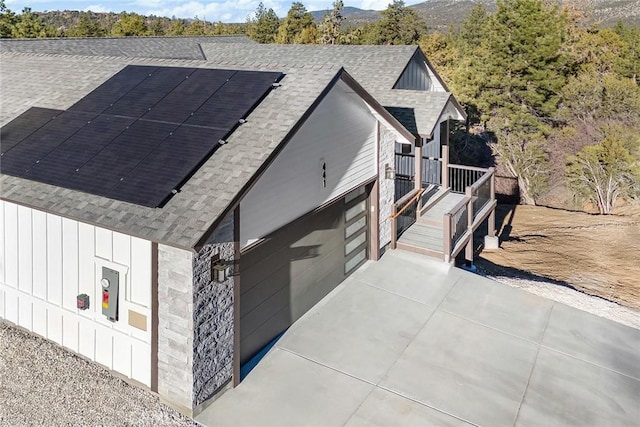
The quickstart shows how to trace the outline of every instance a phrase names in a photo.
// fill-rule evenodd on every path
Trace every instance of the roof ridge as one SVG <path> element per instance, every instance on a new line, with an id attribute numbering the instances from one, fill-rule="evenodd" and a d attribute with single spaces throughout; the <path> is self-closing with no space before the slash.
<path id="1" fill-rule="evenodd" d="M 36 41 L 58 41 L 77 40 L 81 41 L 94 40 L 137 40 L 160 39 L 180 39 L 219 38 L 248 38 L 248 36 L 241 34 L 226 34 L 224 35 L 200 35 L 196 36 L 188 35 L 179 35 L 159 36 L 155 35 L 143 36 L 117 36 L 95 37 L 49 37 L 27 38 L 4 38 L 0 39 L 0 42 L 6 43 L 10 42 L 27 41 L 35 42 Z"/>

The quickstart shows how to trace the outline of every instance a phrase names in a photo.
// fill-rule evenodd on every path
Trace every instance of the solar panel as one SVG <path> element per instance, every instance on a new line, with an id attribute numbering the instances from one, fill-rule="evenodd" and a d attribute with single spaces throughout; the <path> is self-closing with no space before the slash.
<path id="1" fill-rule="evenodd" d="M 101 115 L 92 120 L 33 166 L 24 177 L 37 180 L 45 180 L 51 184 L 65 186 L 65 180 L 95 156 L 130 125 L 134 122 L 134 119 Z"/>
<path id="2" fill-rule="evenodd" d="M 145 160 L 178 125 L 172 124 L 149 122 L 138 120 L 132 125 L 128 127 L 81 168 L 66 179 L 64 186 L 101 195 L 108 193 L 107 197 L 118 198 L 113 196 L 111 191 L 120 181 L 124 177 Z"/>
<path id="3" fill-rule="evenodd" d="M 33 107 L 0 129 L 0 154 L 6 153 L 17 144 L 51 120 L 54 117 L 63 111 L 57 110 Z"/>
<path id="4" fill-rule="evenodd" d="M 164 141 L 138 166 L 123 178 L 114 189 L 112 196 L 145 205 L 152 199 L 155 206 L 160 206 L 164 200 L 172 195 L 172 190 L 177 189 L 209 156 L 218 145 L 218 141 L 225 135 L 225 131 L 217 129 L 192 127 L 183 125 Z M 153 179 L 150 186 L 149 178 Z"/>
<path id="5" fill-rule="evenodd" d="M 65 112 L 42 109 L 30 109 L 0 130 L 8 146 L 0 164 L 0 171 L 4 173 L 150 207 L 161 207 L 215 151 L 221 139 L 225 139 L 262 99 L 282 74 L 276 73 L 167 67 L 127 66 Z"/>
<path id="6" fill-rule="evenodd" d="M 225 129 L 233 128 L 241 118 L 245 118 L 250 112 L 252 108 L 267 92 L 272 85 L 282 74 L 270 72 L 238 71 L 231 78 L 221 89 L 212 95 L 185 123 L 192 125 L 207 126 Z"/>
<path id="7" fill-rule="evenodd" d="M 95 116 L 90 114 L 71 112 L 62 112 L 32 133 L 17 144 L 10 150 L 2 156 L 2 161 L 0 165 L 0 172 L 16 176 L 21 176 L 67 139 L 88 123 Z"/>
<path id="8" fill-rule="evenodd" d="M 139 84 L 150 76 L 158 67 L 148 66 L 127 66 L 68 109 L 71 111 L 80 111 L 96 113 L 102 113 Z"/>
<path id="9" fill-rule="evenodd" d="M 142 81 L 119 99 L 111 106 L 103 112 L 107 114 L 139 118 L 144 114 L 152 110 L 158 102 L 184 81 L 196 69 L 184 68 L 173 68 L 161 67 L 152 72 L 151 75 Z"/>
<path id="10" fill-rule="evenodd" d="M 182 123 L 186 120 L 229 79 L 236 72 L 232 70 L 202 69 L 198 69 L 185 79 L 170 93 L 142 117 L 145 119 L 151 120 L 168 121 L 178 123 Z"/>

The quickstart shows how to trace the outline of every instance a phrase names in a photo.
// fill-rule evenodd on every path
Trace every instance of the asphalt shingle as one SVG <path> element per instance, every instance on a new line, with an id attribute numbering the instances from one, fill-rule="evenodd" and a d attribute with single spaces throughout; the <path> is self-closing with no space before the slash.
<path id="1" fill-rule="evenodd" d="M 282 86 L 275 89 L 258 105 L 248 118 L 182 188 L 162 209 L 150 208 L 6 175 L 0 175 L 0 198 L 158 242 L 185 248 L 193 248 L 237 197 L 245 191 L 253 177 L 337 75 L 342 67 L 372 95 L 391 110 L 404 109 L 398 118 L 408 111 L 412 113 L 415 130 L 407 123 L 406 127 L 416 133 L 430 133 L 451 94 L 391 89 L 417 50 L 417 46 L 285 46 L 230 42 L 217 38 L 214 43 L 201 41 L 197 38 L 174 38 L 168 41 L 160 38 L 136 39 L 72 39 L 71 43 L 60 39 L 0 41 L 0 127 L 32 106 L 65 110 L 129 64 L 211 68 L 245 69 L 283 72 L 287 75 L 281 82 Z M 181 43 L 190 39 L 191 46 L 179 55 Z M 193 45 L 207 57 L 193 55 Z M 135 58 L 131 56 L 143 56 L 147 53 L 155 58 Z"/>
<path id="2" fill-rule="evenodd" d="M 0 52 L 72 55 L 123 57 L 132 58 L 198 59 L 205 59 L 199 44 L 205 43 L 209 45 L 221 43 L 248 44 L 255 43 L 245 36 L 238 35 L 236 36 L 207 36 L 193 37 L 189 36 L 167 37 L 119 37 L 97 38 L 58 38 L 36 39 L 0 39 Z"/>

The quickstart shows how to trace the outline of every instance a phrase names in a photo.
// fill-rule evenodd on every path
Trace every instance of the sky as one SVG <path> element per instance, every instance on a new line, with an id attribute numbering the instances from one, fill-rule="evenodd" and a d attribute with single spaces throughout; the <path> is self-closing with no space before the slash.
<path id="1" fill-rule="evenodd" d="M 209 21 L 236 22 L 245 22 L 248 16 L 252 15 L 260 0 L 116 0 L 5 0 L 6 6 L 14 12 L 19 12 L 25 7 L 29 7 L 34 11 L 71 10 L 76 10 L 100 12 L 135 12 L 140 14 L 184 18 L 198 18 Z M 343 0 L 346 6 L 351 6 L 365 9 L 384 10 L 391 0 Z M 278 16 L 285 16 L 293 0 L 262 0 L 266 7 L 274 9 Z M 333 0 L 301 0 L 309 11 L 328 9 L 332 7 Z M 404 2 L 408 5 L 417 3 L 423 0 L 415 0 Z"/>

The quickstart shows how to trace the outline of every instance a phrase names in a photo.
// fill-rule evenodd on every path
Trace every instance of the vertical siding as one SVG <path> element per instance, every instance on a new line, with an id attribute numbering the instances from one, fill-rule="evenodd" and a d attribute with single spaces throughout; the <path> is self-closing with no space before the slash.
<path id="1" fill-rule="evenodd" d="M 151 242 L 3 201 L 0 204 L 0 232 L 2 239 L 0 250 L 0 317 L 25 328 L 141 383 L 150 385 L 151 377 Z M 103 265 L 120 272 L 119 323 L 109 322 L 101 313 L 101 294 L 99 281 Z M 148 318 L 147 331 L 134 328 L 128 324 L 129 309 Z M 82 292 L 90 296 L 90 309 L 82 311 L 76 308 L 76 296 Z"/>
<path id="2" fill-rule="evenodd" d="M 15 204 L 5 203 L 5 210 L 4 214 L 5 226 L 5 242 L 5 284 L 16 289 L 18 286 L 18 228 L 17 224 L 18 218 L 18 208 Z"/>
<path id="3" fill-rule="evenodd" d="M 361 185 L 368 180 L 374 178 L 377 172 L 375 138 L 376 120 L 364 103 L 342 83 L 338 82 L 304 124 L 242 201 L 240 210 L 241 220 L 241 240 L 243 244 L 262 237 L 323 204 Z M 326 188 L 322 185 L 322 163 L 326 164 Z"/>
<path id="4" fill-rule="evenodd" d="M 18 255 L 18 264 L 19 290 L 30 294 L 32 291 L 32 273 L 33 269 L 32 262 L 32 246 L 33 242 L 32 235 L 32 228 L 31 210 L 25 207 L 18 206 L 18 246 L 19 250 Z"/>
<path id="5" fill-rule="evenodd" d="M 411 60 L 396 83 L 393 89 L 400 89 L 421 90 L 428 91 L 432 90 L 432 79 L 424 61 L 420 57 L 416 55 Z"/>
<path id="6" fill-rule="evenodd" d="M 47 215 L 43 212 L 35 210 L 32 213 L 32 225 L 33 235 L 44 237 L 37 244 L 33 245 L 33 265 L 37 267 L 33 269 L 33 296 L 43 300 L 47 300 L 47 249 L 48 245 L 47 240 Z M 39 331 L 38 333 L 42 335 Z"/>

